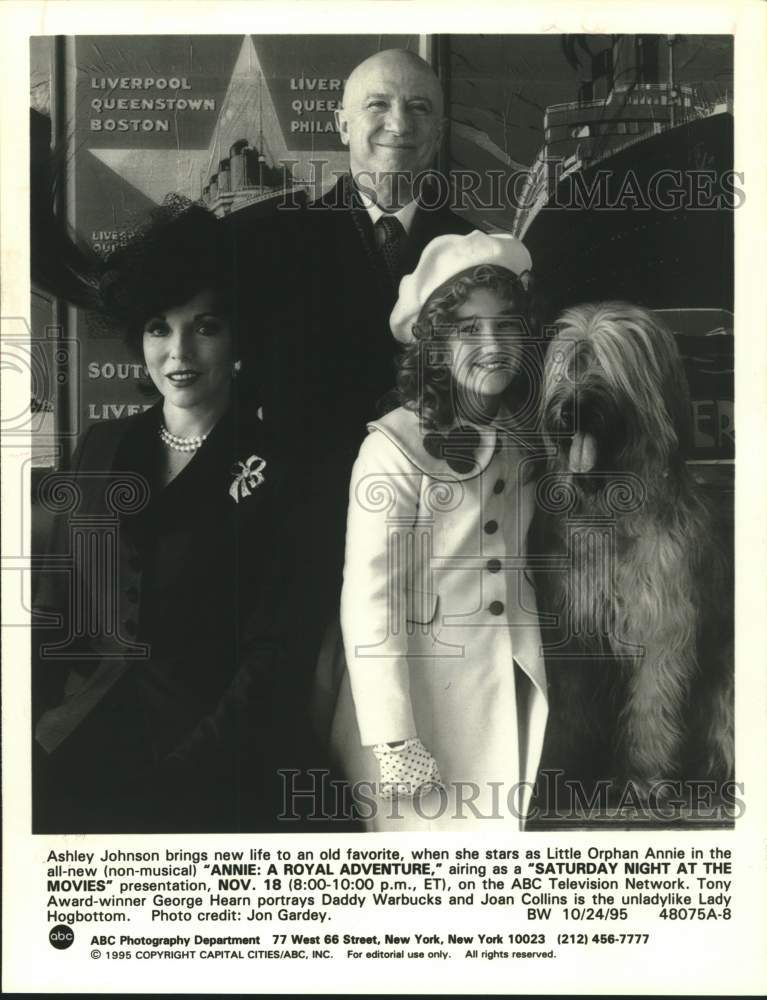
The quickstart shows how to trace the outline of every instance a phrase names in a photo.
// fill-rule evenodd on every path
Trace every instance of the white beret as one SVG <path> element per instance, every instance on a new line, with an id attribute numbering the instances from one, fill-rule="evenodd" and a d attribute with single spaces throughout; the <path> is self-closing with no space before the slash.
<path id="1" fill-rule="evenodd" d="M 508 234 L 489 234 L 476 230 L 466 235 L 447 235 L 436 237 L 425 247 L 415 271 L 403 277 L 400 283 L 398 300 L 390 316 L 390 327 L 395 339 L 407 344 L 414 340 L 412 328 L 430 295 L 453 276 L 467 269 L 484 265 L 493 265 L 504 268 L 519 276 L 532 269 L 532 259 L 524 244 L 517 238 Z"/>

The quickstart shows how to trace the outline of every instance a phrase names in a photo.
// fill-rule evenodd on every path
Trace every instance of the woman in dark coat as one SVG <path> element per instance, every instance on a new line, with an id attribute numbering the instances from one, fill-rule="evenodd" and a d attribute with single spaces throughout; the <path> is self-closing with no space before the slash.
<path id="1" fill-rule="evenodd" d="M 284 540 L 288 486 L 284 467 L 260 417 L 252 390 L 236 392 L 246 375 L 239 358 L 232 263 L 220 223 L 201 207 L 161 208 L 150 224 L 108 260 L 95 286 L 99 313 L 121 326 L 142 359 L 162 400 L 140 415 L 93 425 L 82 439 L 69 474 L 55 474 L 42 484 L 40 501 L 53 508 L 65 488 L 78 495 L 67 516 L 59 515 L 52 550 L 72 571 L 43 573 L 36 608 L 61 615 L 62 628 L 38 630 L 35 636 L 35 761 L 34 828 L 36 832 L 223 831 L 296 828 L 281 822 L 284 786 L 278 770 L 302 765 L 301 735 L 308 731 L 281 624 L 290 605 L 290 560 Z M 112 558 L 105 537 L 117 537 Z"/>

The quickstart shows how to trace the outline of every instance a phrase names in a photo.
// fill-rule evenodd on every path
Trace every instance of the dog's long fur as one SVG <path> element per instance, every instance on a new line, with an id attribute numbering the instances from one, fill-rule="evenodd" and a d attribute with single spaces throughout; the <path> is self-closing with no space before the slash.
<path id="1" fill-rule="evenodd" d="M 690 433 L 689 393 L 675 338 L 646 311 L 624 303 L 605 303 L 575 308 L 563 314 L 547 355 L 543 392 L 543 425 L 551 451 L 547 479 L 539 484 L 540 513 L 532 528 L 531 549 L 556 558 L 557 569 L 537 573 L 540 610 L 558 613 L 559 629 L 543 629 L 550 683 L 550 720 L 545 763 L 575 777 L 631 780 L 642 789 L 667 780 L 727 779 L 733 771 L 733 587 L 727 533 L 719 530 L 715 510 L 691 476 L 684 459 Z M 567 492 L 568 510 L 555 509 L 545 500 L 546 488 Z"/>

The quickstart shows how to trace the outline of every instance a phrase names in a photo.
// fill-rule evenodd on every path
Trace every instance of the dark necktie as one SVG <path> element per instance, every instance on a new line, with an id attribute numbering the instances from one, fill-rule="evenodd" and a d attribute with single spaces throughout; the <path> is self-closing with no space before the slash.
<path id="1" fill-rule="evenodd" d="M 387 272 L 395 288 L 398 286 L 401 277 L 404 246 L 406 236 L 404 228 L 396 217 L 384 215 L 377 220 L 375 225 L 377 246 Z"/>

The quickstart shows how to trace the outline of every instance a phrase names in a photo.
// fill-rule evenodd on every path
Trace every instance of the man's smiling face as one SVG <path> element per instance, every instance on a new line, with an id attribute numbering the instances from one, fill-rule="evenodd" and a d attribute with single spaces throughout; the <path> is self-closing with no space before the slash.
<path id="1" fill-rule="evenodd" d="M 349 77 L 344 94 L 344 107 L 335 114 L 342 142 L 349 146 L 351 171 L 364 186 L 379 188 L 381 174 L 402 173 L 414 176 L 430 166 L 442 134 L 443 99 L 439 82 L 426 64 L 409 53 L 391 50 L 371 57 L 357 67 Z"/>

